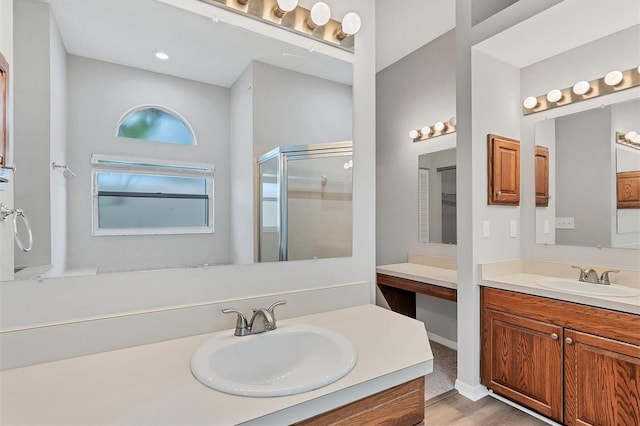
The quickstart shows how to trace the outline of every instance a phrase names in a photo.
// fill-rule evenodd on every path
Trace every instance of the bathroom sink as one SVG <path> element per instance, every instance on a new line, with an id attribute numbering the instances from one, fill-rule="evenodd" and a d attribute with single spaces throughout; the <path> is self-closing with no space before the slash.
<path id="1" fill-rule="evenodd" d="M 203 343 L 197 350 L 192 358 L 191 369 L 194 376 L 203 384 L 213 389 L 230 394 L 254 397 L 267 397 L 291 395 L 316 389 L 337 381 L 351 371 L 357 361 L 357 353 L 352 343 L 338 333 L 319 327 L 301 324 L 286 324 L 279 324 L 276 330 L 242 337 L 234 336 L 232 331 L 220 334 Z"/>
<path id="2" fill-rule="evenodd" d="M 619 297 L 623 297 L 636 296 L 640 295 L 640 290 L 628 287 L 616 285 L 605 285 L 582 282 L 576 280 L 562 279 L 544 279 L 535 282 L 542 287 L 565 292 L 578 294 L 604 296 Z"/>

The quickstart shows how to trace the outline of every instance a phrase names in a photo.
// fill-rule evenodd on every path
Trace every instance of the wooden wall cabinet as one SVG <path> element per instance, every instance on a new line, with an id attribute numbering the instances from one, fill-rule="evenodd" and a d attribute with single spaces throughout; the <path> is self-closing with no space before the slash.
<path id="1" fill-rule="evenodd" d="M 481 369 L 481 383 L 494 391 L 565 425 L 640 425 L 640 316 L 491 288 L 482 288 Z"/>
<path id="2" fill-rule="evenodd" d="M 7 159 L 9 139 L 9 131 L 8 120 L 9 116 L 8 112 L 9 102 L 9 90 L 10 86 L 9 81 L 9 65 L 4 56 L 0 52 L 0 168 L 8 167 Z"/>
<path id="3" fill-rule="evenodd" d="M 504 137 L 491 134 L 488 134 L 488 204 L 508 205 L 519 206 L 520 194 L 520 146 L 519 141 Z"/>
<path id="4" fill-rule="evenodd" d="M 549 150 L 547 147 L 535 145 L 535 180 L 536 202 L 536 206 L 548 206 L 549 202 Z"/>
<path id="5" fill-rule="evenodd" d="M 640 208 L 640 171 L 628 171 L 626 172 L 619 172 L 616 174 L 617 180 L 617 209 L 632 208 Z"/>

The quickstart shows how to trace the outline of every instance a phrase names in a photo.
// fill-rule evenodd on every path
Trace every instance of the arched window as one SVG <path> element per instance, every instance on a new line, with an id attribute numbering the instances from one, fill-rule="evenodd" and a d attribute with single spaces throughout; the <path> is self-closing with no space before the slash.
<path id="1" fill-rule="evenodd" d="M 163 107 L 155 106 L 141 106 L 128 111 L 121 119 L 118 125 L 118 137 L 141 139 L 151 141 L 186 145 L 196 145 L 195 136 L 191 127 L 185 119 L 175 112 Z"/>

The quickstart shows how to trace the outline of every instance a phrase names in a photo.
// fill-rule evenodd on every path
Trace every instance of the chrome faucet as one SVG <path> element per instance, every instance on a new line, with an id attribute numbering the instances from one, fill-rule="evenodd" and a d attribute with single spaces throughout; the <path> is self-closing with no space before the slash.
<path id="1" fill-rule="evenodd" d="M 253 309 L 253 314 L 250 320 L 247 322 L 246 316 L 240 311 L 233 309 L 225 309 L 221 312 L 225 314 L 233 313 L 237 314 L 237 320 L 234 335 L 239 336 L 244 336 L 261 333 L 274 330 L 277 328 L 276 319 L 274 309 L 277 306 L 286 304 L 285 299 L 272 304 L 267 308 Z"/>
<path id="2" fill-rule="evenodd" d="M 620 270 L 608 270 L 604 271 L 599 279 L 598 274 L 593 268 L 584 269 L 578 266 L 572 265 L 570 266 L 573 268 L 579 269 L 580 271 L 579 281 L 589 283 L 606 285 L 610 285 L 609 273 L 616 273 Z"/>

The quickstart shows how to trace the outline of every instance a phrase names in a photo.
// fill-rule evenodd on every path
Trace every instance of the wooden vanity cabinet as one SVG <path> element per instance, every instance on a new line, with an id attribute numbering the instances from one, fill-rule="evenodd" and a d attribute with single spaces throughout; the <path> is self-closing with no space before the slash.
<path id="1" fill-rule="evenodd" d="M 497 289 L 482 287 L 481 366 L 481 383 L 493 391 L 565 425 L 640 425 L 640 316 L 631 314 Z"/>

